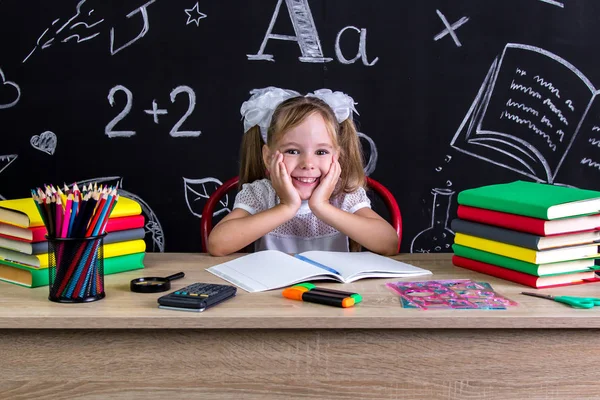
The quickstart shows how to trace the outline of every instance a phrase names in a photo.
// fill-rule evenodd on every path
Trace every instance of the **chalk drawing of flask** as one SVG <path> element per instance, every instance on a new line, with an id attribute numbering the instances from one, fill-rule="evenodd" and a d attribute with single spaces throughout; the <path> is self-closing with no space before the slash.
<path id="1" fill-rule="evenodd" d="M 435 253 L 447 252 L 451 250 L 451 246 L 454 238 L 454 232 L 448 228 L 449 209 L 454 191 L 449 189 L 439 188 L 432 189 L 433 199 L 431 226 L 417 234 L 411 243 L 410 252 Z"/>

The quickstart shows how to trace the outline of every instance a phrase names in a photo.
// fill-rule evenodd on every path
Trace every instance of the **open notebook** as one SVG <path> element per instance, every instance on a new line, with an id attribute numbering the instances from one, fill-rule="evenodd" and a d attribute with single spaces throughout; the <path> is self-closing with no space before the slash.
<path id="1" fill-rule="evenodd" d="M 346 283 L 365 278 L 393 278 L 412 277 L 431 274 L 430 271 L 386 257 L 369 252 L 348 252 L 310 251 L 297 254 L 293 256 L 276 250 L 265 250 L 246 255 L 237 259 L 214 266 L 206 269 L 210 272 L 249 292 L 257 292 L 275 289 L 292 285 L 296 283 L 313 280 L 335 280 Z"/>

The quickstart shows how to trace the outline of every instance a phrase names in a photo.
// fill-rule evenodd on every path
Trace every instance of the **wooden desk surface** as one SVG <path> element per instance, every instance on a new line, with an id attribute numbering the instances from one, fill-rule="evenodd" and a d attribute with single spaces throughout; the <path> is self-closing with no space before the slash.
<path id="1" fill-rule="evenodd" d="M 130 293 L 129 280 L 142 276 L 164 276 L 183 270 L 187 277 L 173 283 L 173 290 L 198 281 L 223 282 L 204 268 L 236 256 L 219 259 L 200 254 L 170 254 L 148 254 L 146 269 L 106 277 L 107 298 L 89 304 L 60 304 L 47 301 L 48 288 L 27 289 L 0 282 L 0 399 L 53 399 L 143 398 L 147 400 L 172 398 L 250 399 L 265 400 L 286 398 L 319 399 L 524 399 L 596 399 L 600 390 L 595 367 L 600 364 L 600 336 L 597 329 L 600 325 L 600 310 L 576 310 L 551 301 L 519 295 L 526 287 L 451 266 L 450 255 L 401 255 L 396 258 L 434 271 L 434 275 L 423 279 L 469 278 L 490 282 L 499 292 L 517 301 L 520 305 L 508 310 L 471 310 L 425 311 L 400 308 L 397 296 L 385 288 L 383 279 L 362 280 L 346 286 L 334 283 L 324 285 L 358 291 L 365 301 L 352 309 L 342 309 L 284 299 L 280 290 L 250 294 L 239 289 L 239 296 L 201 314 L 157 309 L 156 294 Z M 599 283 L 542 291 L 566 294 L 600 296 Z"/>
<path id="2" fill-rule="evenodd" d="M 519 293 L 530 288 L 453 266 L 450 262 L 450 254 L 403 254 L 394 258 L 431 270 L 434 275 L 411 279 L 416 280 L 466 278 L 489 282 L 498 292 L 520 304 L 507 310 L 423 310 L 403 309 L 399 304 L 398 296 L 386 288 L 384 284 L 398 279 L 366 279 L 345 285 L 324 282 L 318 285 L 359 292 L 365 300 L 354 308 L 343 309 L 284 299 L 280 290 L 249 294 L 240 288 L 236 297 L 202 313 L 181 312 L 158 309 L 156 300 L 161 294 L 142 294 L 129 292 L 129 283 L 131 279 L 143 276 L 165 276 L 183 270 L 187 277 L 172 282 L 172 291 L 197 281 L 223 283 L 221 279 L 205 271 L 207 267 L 232 259 L 241 255 L 217 258 L 202 254 L 148 253 L 144 269 L 105 277 L 106 299 L 86 304 L 61 304 L 48 301 L 48 287 L 28 289 L 0 281 L 0 329 L 101 329 L 160 328 L 247 329 L 357 328 L 378 329 L 427 328 L 431 329 L 468 328 L 600 328 L 600 308 L 589 310 L 578 310 L 547 300 L 524 296 Z M 586 284 L 555 289 L 539 290 L 544 293 L 600 297 L 600 284 Z"/>

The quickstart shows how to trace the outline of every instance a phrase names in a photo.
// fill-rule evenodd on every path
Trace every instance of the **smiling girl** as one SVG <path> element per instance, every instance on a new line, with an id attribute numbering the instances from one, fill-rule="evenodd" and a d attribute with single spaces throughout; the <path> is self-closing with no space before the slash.
<path id="1" fill-rule="evenodd" d="M 396 254 L 398 237 L 392 226 L 371 209 L 369 200 L 364 189 L 365 178 L 359 140 L 354 123 L 350 118 L 353 102 L 351 98 L 339 92 L 334 93 L 349 101 L 348 109 L 341 122 L 330 106 L 314 94 L 303 97 L 293 92 L 275 88 L 266 88 L 249 100 L 261 100 L 260 96 L 291 97 L 279 104 L 273 113 L 267 130 L 256 124 L 247 129 L 241 145 L 240 190 L 235 200 L 233 211 L 221 220 L 211 232 L 208 241 L 208 250 L 212 255 L 221 256 L 236 252 L 253 243 L 256 250 L 275 249 L 292 254 L 310 250 L 349 251 L 349 238 L 373 252 L 387 255 Z M 243 104 L 241 112 L 248 111 Z M 250 113 L 246 113 L 244 118 L 249 119 Z"/>

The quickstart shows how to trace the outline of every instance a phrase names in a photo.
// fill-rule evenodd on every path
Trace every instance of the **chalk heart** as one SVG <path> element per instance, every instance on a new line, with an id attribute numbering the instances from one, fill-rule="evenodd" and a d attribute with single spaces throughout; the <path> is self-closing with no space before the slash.
<path id="1" fill-rule="evenodd" d="M 46 131 L 41 134 L 32 136 L 30 140 L 31 145 L 36 149 L 46 153 L 50 155 L 53 155 L 55 151 L 57 143 L 57 138 L 56 134 L 50 131 Z"/>

